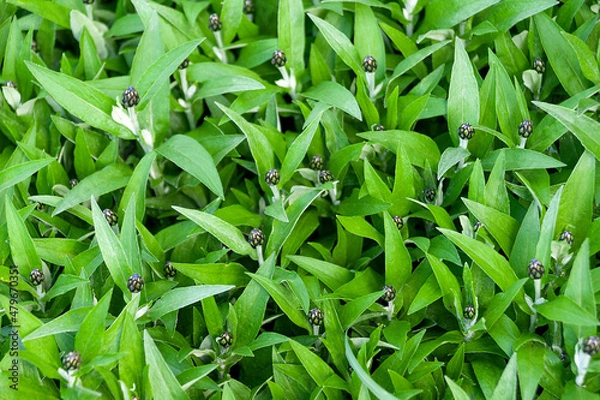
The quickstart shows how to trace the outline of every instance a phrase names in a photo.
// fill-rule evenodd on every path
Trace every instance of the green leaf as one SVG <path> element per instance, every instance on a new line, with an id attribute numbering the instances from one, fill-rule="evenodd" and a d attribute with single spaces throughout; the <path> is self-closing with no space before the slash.
<path id="1" fill-rule="evenodd" d="M 505 160 L 504 171 L 512 171 L 538 169 L 543 169 L 560 168 L 565 166 L 565 164 L 555 158 L 548 156 L 537 151 L 527 149 L 511 148 L 505 148 L 493 151 L 486 155 L 481 162 L 484 170 L 488 171 L 492 170 L 501 152 L 504 156 Z"/>
<path id="2" fill-rule="evenodd" d="M 444 176 L 445 173 L 461 161 L 465 160 L 470 154 L 468 150 L 461 147 L 448 147 L 442 154 L 438 165 L 438 169 L 437 176 L 440 177 Z"/>
<path id="3" fill-rule="evenodd" d="M 563 31 L 561 33 L 568 41 L 575 52 L 584 76 L 595 84 L 600 83 L 600 72 L 597 61 L 586 43 L 578 37 Z"/>
<path id="4" fill-rule="evenodd" d="M 405 245 L 401 234 L 391 217 L 387 212 L 383 212 L 384 219 L 385 241 L 384 247 L 385 251 L 385 283 L 392 286 L 398 290 L 403 287 L 408 280 L 412 271 L 412 259 Z"/>
<path id="5" fill-rule="evenodd" d="M 352 279 L 354 275 L 349 270 L 334 264 L 324 261 L 312 258 L 301 256 L 287 256 L 291 261 L 323 282 L 329 288 L 334 291 Z"/>
<path id="6" fill-rule="evenodd" d="M 156 150 L 159 154 L 168 159 L 204 184 L 216 195 L 224 199 L 223 186 L 220 179 L 219 174 L 211 156 L 205 148 L 195 140 L 188 136 L 182 135 L 174 135 L 166 142 Z"/>
<path id="7" fill-rule="evenodd" d="M 457 144 L 459 140 L 458 135 L 458 129 L 461 124 L 466 123 L 474 125 L 479 123 L 480 104 L 479 95 L 479 89 L 478 85 L 469 56 L 462 43 L 461 39 L 456 38 L 455 43 L 454 63 L 452 69 L 448 97 L 448 128 L 454 143 Z"/>
<path id="8" fill-rule="evenodd" d="M 347 391 L 349 390 L 346 382 L 336 375 L 329 365 L 317 355 L 313 353 L 304 346 L 294 340 L 290 340 L 289 343 L 299 360 L 310 376 L 320 387 L 325 387 L 333 382 L 342 387 Z"/>
<path id="9" fill-rule="evenodd" d="M 389 83 L 390 82 L 413 68 L 418 65 L 426 58 L 432 54 L 439 50 L 452 41 L 450 40 L 446 40 L 421 49 L 414 53 L 409 55 L 396 66 L 392 75 L 389 79 Z"/>
<path id="10" fill-rule="evenodd" d="M 130 179 L 131 175 L 131 171 L 123 164 L 111 164 L 99 171 L 87 177 L 77 184 L 57 205 L 52 215 L 55 216 L 87 200 L 92 196 L 100 196 L 104 194 L 109 193 L 126 186 Z"/>
<path id="11" fill-rule="evenodd" d="M 596 315 L 596 307 L 594 291 L 592 284 L 592 278 L 590 273 L 589 242 L 587 238 L 581 246 L 578 254 L 573 263 L 569 278 L 564 290 L 564 295 L 580 306 L 591 315 Z"/>
<path id="12" fill-rule="evenodd" d="M 176 263 L 172 263 L 173 267 L 179 272 L 201 283 L 210 285 L 215 284 L 233 285 L 237 287 L 241 287 L 246 286 L 249 280 L 250 280 L 246 274 L 247 270 L 241 264 L 235 263 L 216 263 L 198 264 Z"/>
<path id="13" fill-rule="evenodd" d="M 278 27 L 277 31 L 279 48 L 284 51 L 288 60 L 288 64 L 295 75 L 299 75 L 304 69 L 305 33 L 305 14 L 303 4 L 301 0 L 280 0 L 278 6 Z"/>
<path id="14" fill-rule="evenodd" d="M 538 313 L 550 320 L 574 325 L 578 325 L 594 327 L 598 325 L 598 322 L 595 315 L 591 314 L 568 297 L 562 296 L 558 296 L 557 298 L 551 301 L 535 306 Z"/>
<path id="15" fill-rule="evenodd" d="M 239 93 L 249 91 L 265 89 L 265 86 L 261 83 L 252 78 L 241 76 L 232 76 L 225 79 L 221 77 L 206 81 L 194 96 L 194 100 L 199 99 L 216 96 L 228 93 Z"/>
<path id="16" fill-rule="evenodd" d="M 380 246 L 384 247 L 384 236 L 378 231 L 362 217 L 358 216 L 347 216 L 337 215 L 338 220 L 347 231 L 355 235 L 371 239 L 377 242 Z"/>
<path id="17" fill-rule="evenodd" d="M 116 102 L 108 96 L 86 83 L 67 75 L 55 72 L 43 67 L 30 62 L 26 62 L 27 67 L 38 81 L 49 93 L 55 101 L 76 117 L 97 128 L 108 132 L 120 138 L 130 140 L 135 138 L 132 132 L 126 127 L 115 122 L 111 115 L 113 106 L 116 106 Z"/>
<path id="18" fill-rule="evenodd" d="M 116 236 L 93 197 L 91 197 L 91 204 L 92 214 L 97 241 L 101 251 L 103 260 L 107 267 L 113 280 L 124 293 L 130 293 L 126 283 L 132 272 L 131 266 L 127 262 L 127 257 L 121 243 Z"/>
<path id="19" fill-rule="evenodd" d="M 463 197 L 463 201 L 471 213 L 481 222 L 482 222 L 486 230 L 491 234 L 501 247 L 505 254 L 510 254 L 519 228 L 519 224 L 514 218 L 495 209 L 472 201 Z"/>
<path id="20" fill-rule="evenodd" d="M 87 315 L 81 324 L 79 329 L 75 338 L 75 348 L 80 352 L 83 362 L 89 362 L 99 355 L 103 342 L 105 327 L 105 322 L 108 312 L 108 310 L 113 293 L 112 289 L 107 292 Z"/>
<path id="21" fill-rule="evenodd" d="M 355 118 L 362 121 L 362 118 L 360 108 L 356 100 L 350 91 L 336 82 L 326 81 L 315 87 L 312 87 L 302 94 L 304 96 L 316 100 L 321 101 L 326 104 L 339 108 Z"/>
<path id="22" fill-rule="evenodd" d="M 507 400 L 509 399 L 516 400 L 517 396 L 517 355 L 513 354 L 505 368 L 503 373 L 493 393 L 492 400 Z"/>
<path id="23" fill-rule="evenodd" d="M 241 22 L 244 17 L 243 8 L 244 10 L 244 0 L 224 0 L 223 5 L 220 16 L 223 22 L 222 32 L 223 36 L 223 44 L 228 45 L 235 37 Z"/>
<path id="24" fill-rule="evenodd" d="M 354 43 L 358 52 L 363 58 L 368 55 L 373 56 L 382 68 L 378 68 L 375 73 L 376 81 L 382 80 L 385 76 L 385 72 L 386 58 L 385 47 L 382 33 L 378 25 L 378 18 L 376 17 L 372 8 L 357 2 L 355 8 Z"/>
<path id="25" fill-rule="evenodd" d="M 176 288 L 167 292 L 159 299 L 156 302 L 150 310 L 148 314 L 151 319 L 155 320 L 170 312 L 178 310 L 187 306 L 198 302 L 208 297 L 223 293 L 235 287 L 234 286 L 226 285 L 203 285 L 199 286 L 192 286 L 180 288 Z"/>
<path id="26" fill-rule="evenodd" d="M 572 96 L 584 90 L 589 87 L 589 82 L 585 78 L 578 62 L 577 54 L 566 38 L 562 35 L 559 27 L 549 16 L 544 13 L 540 13 L 534 16 L 534 20 L 538 31 L 538 36 L 550 63 L 558 79 L 568 94 Z"/>
<path id="27" fill-rule="evenodd" d="M 255 251 L 245 238 L 239 229 L 218 217 L 198 210 L 194 210 L 173 206 L 175 210 L 189 219 L 214 236 L 234 252 L 243 255 L 254 255 Z"/>
<path id="28" fill-rule="evenodd" d="M 281 179 L 281 185 L 283 185 L 289 181 L 297 168 L 300 164 L 305 156 L 319 125 L 318 120 L 315 120 L 309 124 L 290 146 L 283 161 L 280 173 Z"/>
<path id="29" fill-rule="evenodd" d="M 183 389 L 169 366 L 147 330 L 144 330 L 144 352 L 148 370 L 148 381 L 154 397 L 162 398 L 190 399 Z"/>
<path id="30" fill-rule="evenodd" d="M 517 348 L 517 369 L 520 385 L 521 398 L 524 400 L 533 400 L 536 394 L 537 388 L 544 372 L 544 370 L 546 351 L 545 347 L 538 342 L 532 340 Z"/>
<path id="31" fill-rule="evenodd" d="M 362 61 L 358 52 L 354 46 L 346 36 L 334 26 L 318 17 L 310 13 L 308 15 L 319 30 L 327 42 L 344 63 L 352 69 L 356 75 L 362 75 L 364 72 L 361 65 Z"/>
<path id="32" fill-rule="evenodd" d="M 10 240 L 10 247 L 13 261 L 18 267 L 20 275 L 28 277 L 33 269 L 42 269 L 42 264 L 35 247 L 32 239 L 22 218 L 10 200 L 9 196 L 5 196 L 6 225 L 8 232 L 8 236 Z"/>
<path id="33" fill-rule="evenodd" d="M 427 161 L 432 168 L 438 165 L 440 158 L 440 153 L 438 148 L 434 141 L 426 135 L 417 132 L 396 130 L 389 130 L 378 132 L 368 132 L 357 134 L 361 137 L 373 142 L 381 144 L 389 150 L 395 153 L 398 149 L 400 145 L 405 149 L 409 159 L 412 164 L 425 169 Z"/>
<path id="34" fill-rule="evenodd" d="M 450 28 L 474 15 L 501 1 L 499 0 L 432 0 L 425 8 L 425 18 L 420 31 L 425 31 L 433 29 L 437 29 Z"/>
<path id="35" fill-rule="evenodd" d="M 119 218 L 123 218 L 124 211 L 128 203 L 131 199 L 135 199 L 136 213 L 136 220 L 143 221 L 146 208 L 146 189 L 150 171 L 156 157 L 156 152 L 150 152 L 145 155 L 138 163 L 123 193 L 118 210 Z"/>
<path id="36" fill-rule="evenodd" d="M 486 19 L 500 32 L 504 32 L 506 31 L 518 22 L 554 6 L 557 4 L 555 0 L 529 0 L 525 2 L 521 0 L 504 0 L 497 3 L 491 10 Z"/>
<path id="37" fill-rule="evenodd" d="M 55 160 L 54 158 L 47 158 L 43 159 L 29 161 L 8 167 L 4 167 L 0 172 L 0 192 L 28 178 L 41 169 L 47 166 Z"/>
<path id="38" fill-rule="evenodd" d="M 140 96 L 140 101 L 135 110 L 141 111 L 146 107 L 172 74 L 176 71 L 181 64 L 200 44 L 205 38 L 198 40 L 193 40 L 185 43 L 164 54 L 149 66 L 140 78 L 138 82 L 133 82 Z"/>
<path id="39" fill-rule="evenodd" d="M 540 234 L 540 238 L 536 247 L 536 258 L 545 266 L 550 265 L 551 257 L 551 246 L 554 235 L 560 199 L 563 192 L 563 186 L 556 193 L 552 199 L 543 219 Z"/>
<path id="40" fill-rule="evenodd" d="M 541 102 L 534 101 L 533 103 L 553 117 L 573 133 L 579 140 L 586 149 L 595 155 L 596 159 L 600 160 L 600 123 L 585 115 L 564 107 Z"/>
<path id="41" fill-rule="evenodd" d="M 31 341 L 52 335 L 69 332 L 74 332 L 78 331 L 82 323 L 93 308 L 94 307 L 84 307 L 70 310 L 46 323 L 34 330 L 23 338 L 24 341 Z"/>
<path id="42" fill-rule="evenodd" d="M 444 376 L 445 380 L 453 395 L 455 400 L 468 400 L 471 398 L 464 389 L 463 389 L 447 376 Z"/>

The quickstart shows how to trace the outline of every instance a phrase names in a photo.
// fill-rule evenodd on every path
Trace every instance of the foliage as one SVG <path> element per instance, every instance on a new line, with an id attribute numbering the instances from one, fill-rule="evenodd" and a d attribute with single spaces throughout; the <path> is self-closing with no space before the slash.
<path id="1" fill-rule="evenodd" d="M 2 398 L 279 399 L 594 398 L 600 390 L 598 319 L 600 217 L 598 93 L 600 89 L 599 5 L 590 0 L 402 0 L 168 1 L 4 0 L 0 2 L 0 57 L 3 61 L 0 130 L 0 278 Z"/>

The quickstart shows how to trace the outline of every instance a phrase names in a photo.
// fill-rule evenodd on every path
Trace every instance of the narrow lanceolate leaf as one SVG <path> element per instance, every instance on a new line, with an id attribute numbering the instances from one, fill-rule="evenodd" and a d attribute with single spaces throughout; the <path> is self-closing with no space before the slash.
<path id="1" fill-rule="evenodd" d="M 182 135 L 174 135 L 165 143 L 157 149 L 158 153 L 171 161 L 197 179 L 209 188 L 213 193 L 224 199 L 223 187 L 216 167 L 211 156 L 208 152 L 200 143 L 188 136 Z"/>
<path id="2" fill-rule="evenodd" d="M 0 192 L 28 178 L 44 167 L 51 163 L 56 159 L 52 158 L 47 158 L 45 159 L 35 160 L 29 161 L 6 168 L 0 171 Z"/>
<path id="3" fill-rule="evenodd" d="M 300 74 L 304 68 L 305 30 L 305 14 L 302 0 L 279 0 L 278 17 L 278 42 L 279 48 L 287 55 L 288 63 L 294 74 Z"/>
<path id="4" fill-rule="evenodd" d="M 200 99 L 216 96 L 228 93 L 238 93 L 255 90 L 265 89 L 264 85 L 252 78 L 241 76 L 233 76 L 226 79 L 220 77 L 206 81 L 198 91 L 195 96 L 195 98 Z"/>
<path id="5" fill-rule="evenodd" d="M 333 291 L 350 281 L 354 276 L 354 274 L 345 268 L 328 262 L 312 258 L 301 256 L 287 256 L 291 261 L 316 277 L 320 280 Z"/>
<path id="6" fill-rule="evenodd" d="M 539 13 L 534 18 L 541 42 L 550 63 L 560 82 L 569 95 L 573 96 L 589 87 L 590 83 L 584 76 L 575 51 L 566 38 L 562 35 L 559 27 L 549 16 L 544 13 Z"/>
<path id="7" fill-rule="evenodd" d="M 305 96 L 312 99 L 321 101 L 326 104 L 336 107 L 346 112 L 358 120 L 362 120 L 360 108 L 355 98 L 349 90 L 337 83 L 326 81 L 315 87 L 312 87 L 303 94 Z"/>
<path id="8" fill-rule="evenodd" d="M 579 140 L 586 149 L 595 155 L 596 159 L 600 160 L 600 123 L 589 117 L 576 111 L 560 106 L 547 103 L 534 101 L 533 103 L 553 117 L 573 133 Z"/>
<path id="9" fill-rule="evenodd" d="M 226 246 L 236 253 L 244 255 L 250 254 L 254 255 L 255 251 L 245 238 L 239 229 L 220 218 L 202 211 L 194 210 L 173 206 L 175 210 L 183 215 L 217 238 Z"/>
<path id="10" fill-rule="evenodd" d="M 149 316 L 153 321 L 172 311 L 177 310 L 198 302 L 203 299 L 222 293 L 234 288 L 234 286 L 226 285 L 203 285 L 199 286 L 190 286 L 182 288 L 177 288 L 167 292 L 156 302 L 149 312 Z"/>
<path id="11" fill-rule="evenodd" d="M 140 96 L 140 101 L 136 108 L 140 110 L 144 109 L 167 80 L 171 74 L 176 71 L 179 66 L 189 55 L 204 39 L 187 42 L 166 53 L 159 58 L 151 65 L 147 69 L 138 82 L 134 84 Z"/>
<path id="12" fill-rule="evenodd" d="M 111 115 L 112 111 L 112 107 L 116 105 L 116 101 L 88 84 L 77 79 L 64 74 L 52 71 L 44 67 L 29 62 L 25 62 L 27 66 L 37 80 L 42 86 L 52 97 L 57 102 L 69 112 L 90 125 L 97 128 L 108 132 L 122 139 L 136 139 L 130 130 L 114 121 Z"/>
<path id="13" fill-rule="evenodd" d="M 315 24 L 327 42 L 345 64 L 347 65 L 358 75 L 363 73 L 361 65 L 361 59 L 355 47 L 345 35 L 335 27 L 329 23 L 314 15 L 309 13 L 308 15 Z"/>
<path id="14" fill-rule="evenodd" d="M 144 348 L 145 358 L 148 368 L 148 381 L 152 390 L 152 394 L 157 398 L 190 399 L 183 389 L 169 366 L 147 330 L 144 330 Z"/>
<path id="15" fill-rule="evenodd" d="M 150 152 L 141 159 L 137 165 L 123 193 L 119 207 L 119 218 L 122 218 L 124 211 L 132 198 L 135 199 L 136 213 L 136 218 L 142 222 L 145 212 L 146 187 L 151 167 L 156 157 L 156 152 Z"/>
<path id="16" fill-rule="evenodd" d="M 425 18 L 422 29 L 425 31 L 432 29 L 438 29 L 449 28 L 465 20 L 479 12 L 501 1 L 499 0 L 432 0 L 426 7 Z"/>
<path id="17" fill-rule="evenodd" d="M 84 179 L 69 192 L 57 206 L 53 214 L 55 216 L 87 200 L 92 196 L 99 196 L 106 194 L 126 186 L 129 181 L 132 172 L 122 164 L 111 164 L 89 176 Z"/>
<path id="18" fill-rule="evenodd" d="M 323 387 L 327 385 L 331 385 L 335 383 L 335 387 L 341 386 L 346 390 L 348 390 L 347 383 L 340 378 L 333 370 L 330 366 L 317 355 L 310 351 L 308 348 L 293 340 L 290 340 L 289 343 L 296 354 L 296 355 L 306 370 L 311 377 L 319 386 Z"/>
<path id="19" fill-rule="evenodd" d="M 113 280 L 124 293 L 129 293 L 127 286 L 127 280 L 132 273 L 131 267 L 127 262 L 127 257 L 121 243 L 116 236 L 93 197 L 91 198 L 92 214 L 96 235 L 96 239 L 100 248 L 104 262 L 110 273 Z"/>
<path id="20" fill-rule="evenodd" d="M 540 314 L 550 320 L 574 325 L 591 326 L 598 326 L 598 321 L 596 316 L 591 314 L 568 297 L 560 296 L 549 302 L 544 303 L 535 307 Z"/>
<path id="21" fill-rule="evenodd" d="M 33 241 L 27 229 L 23 220 L 10 200 L 10 196 L 6 196 L 5 201 L 6 221 L 11 252 L 14 263 L 18 266 L 19 272 L 22 276 L 28 277 L 32 270 L 36 268 L 42 269 L 41 261 L 38 255 Z"/>
<path id="22" fill-rule="evenodd" d="M 519 224 L 514 218 L 495 209 L 464 198 L 463 201 L 469 210 L 478 220 L 484 224 L 485 228 L 495 239 L 506 254 L 510 254 L 519 228 Z"/>
<path id="23" fill-rule="evenodd" d="M 505 290 L 517 280 L 517 276 L 506 259 L 486 244 L 456 232 L 445 229 L 439 229 L 442 233 L 456 245 L 462 249 L 468 256 L 472 258 L 475 263 L 481 267 L 484 271 L 501 289 Z"/>
<path id="24" fill-rule="evenodd" d="M 412 261 L 409 253 L 405 245 L 401 234 L 388 212 L 384 212 L 384 221 L 385 241 L 384 245 L 385 251 L 385 283 L 392 286 L 398 290 L 404 285 L 409 278 L 412 270 Z"/>
<path id="25" fill-rule="evenodd" d="M 477 82 L 469 56 L 464 47 L 461 39 L 457 38 L 455 41 L 454 63 L 452 68 L 448 98 L 448 126 L 450 134 L 455 144 L 458 144 L 458 129 L 461 124 L 466 123 L 474 125 L 479 123 L 480 104 L 479 95 L 479 88 Z"/>
<path id="26" fill-rule="evenodd" d="M 90 313 L 85 317 L 75 338 L 75 346 L 82 356 L 82 360 L 87 361 L 94 359 L 99 353 L 102 345 L 105 329 L 105 322 L 113 291 L 110 289 L 94 307 Z"/>
<path id="27" fill-rule="evenodd" d="M 319 125 L 319 121 L 314 119 L 294 141 L 289 148 L 283 161 L 280 173 L 281 177 L 281 185 L 283 185 L 291 178 L 295 171 L 302 161 L 305 156 Z"/>

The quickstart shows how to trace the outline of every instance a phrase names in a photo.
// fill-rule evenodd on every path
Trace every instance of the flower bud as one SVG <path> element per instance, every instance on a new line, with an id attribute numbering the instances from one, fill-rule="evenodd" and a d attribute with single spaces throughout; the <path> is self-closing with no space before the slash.
<path id="1" fill-rule="evenodd" d="M 402 218 L 400 216 L 396 215 L 395 214 L 392 218 L 394 222 L 395 223 L 398 230 L 402 229 L 404 223 Z"/>
<path id="2" fill-rule="evenodd" d="M 83 0 L 83 3 L 87 5 L 90 5 L 94 3 L 96 1 L 94 0 Z"/>
<path id="3" fill-rule="evenodd" d="M 387 285 L 383 287 L 384 293 L 381 298 L 383 300 L 388 302 L 388 303 L 392 301 L 396 298 L 396 294 L 397 294 L 396 290 L 393 286 Z"/>
<path id="4" fill-rule="evenodd" d="M 475 132 L 473 126 L 468 123 L 464 123 L 459 126 L 458 131 L 458 135 L 461 139 L 465 140 L 469 140 L 473 137 Z"/>
<path id="5" fill-rule="evenodd" d="M 271 169 L 266 173 L 265 178 L 265 182 L 270 186 L 276 186 L 280 181 L 280 175 L 277 169 Z"/>
<path id="6" fill-rule="evenodd" d="M 224 333 L 216 338 L 217 343 L 226 348 L 230 346 L 233 342 L 233 336 L 228 332 L 224 332 Z"/>
<path id="7" fill-rule="evenodd" d="M 309 165 L 310 168 L 316 170 L 320 170 L 323 168 L 324 162 L 323 164 L 323 159 L 321 156 L 317 155 L 316 155 L 311 158 Z"/>
<path id="8" fill-rule="evenodd" d="M 138 274 L 134 273 L 130 277 L 127 282 L 127 288 L 133 293 L 137 293 L 141 292 L 144 286 L 144 281 L 142 277 Z"/>
<path id="9" fill-rule="evenodd" d="M 599 337 L 594 335 L 595 336 L 589 336 L 584 339 L 582 348 L 585 353 L 591 356 L 593 356 L 597 354 L 600 350 L 600 339 Z"/>
<path id="10" fill-rule="evenodd" d="M 43 273 L 40 269 L 34 268 L 31 272 L 29 277 L 30 281 L 33 286 L 38 286 L 43 283 L 44 279 L 44 275 Z"/>
<path id="11" fill-rule="evenodd" d="M 217 32 L 221 30 L 222 28 L 222 23 L 219 17 L 216 13 L 214 13 L 209 16 L 209 26 L 208 24 L 209 29 L 213 31 L 213 32 Z"/>
<path id="12" fill-rule="evenodd" d="M 545 64 L 543 60 L 539 58 L 538 58 L 534 60 L 533 69 L 540 74 L 544 73 L 545 71 Z"/>
<path id="13" fill-rule="evenodd" d="M 476 232 L 482 227 L 483 227 L 483 223 L 479 221 L 478 221 L 474 224 L 473 229 L 473 231 Z"/>
<path id="14" fill-rule="evenodd" d="M 333 181 L 334 179 L 333 175 L 330 171 L 326 170 L 320 170 L 319 173 L 318 178 L 320 183 L 324 183 Z"/>
<path id="15" fill-rule="evenodd" d="M 255 229 L 252 229 L 249 235 L 248 240 L 252 247 L 256 248 L 264 243 L 265 237 L 265 236 L 262 230 L 258 228 L 253 228 Z"/>
<path id="16" fill-rule="evenodd" d="M 559 239 L 561 241 L 565 241 L 570 245 L 572 245 L 574 242 L 574 238 L 572 232 L 568 230 L 565 230 L 560 234 Z"/>
<path id="17" fill-rule="evenodd" d="M 73 188 L 80 182 L 75 178 L 74 178 L 69 181 L 69 185 L 72 189 Z"/>
<path id="18" fill-rule="evenodd" d="M 533 125 L 532 121 L 528 120 L 523 120 L 519 126 L 518 129 L 518 135 L 524 138 L 529 138 L 533 132 Z"/>
<path id="19" fill-rule="evenodd" d="M 177 272 L 177 270 L 176 270 L 170 260 L 165 264 L 164 268 L 164 272 L 165 276 L 172 278 L 176 276 Z"/>
<path id="20" fill-rule="evenodd" d="M 139 104 L 140 98 L 140 97 L 137 91 L 134 87 L 130 86 L 123 92 L 121 99 L 121 104 L 126 108 L 130 108 L 134 107 Z"/>
<path id="21" fill-rule="evenodd" d="M 309 311 L 308 316 L 308 321 L 314 326 L 320 326 L 323 322 L 324 318 L 324 314 L 323 311 L 317 308 L 314 308 Z"/>
<path id="22" fill-rule="evenodd" d="M 475 316 L 475 309 L 473 305 L 466 305 L 463 311 L 463 317 L 466 319 L 472 320 Z"/>
<path id="23" fill-rule="evenodd" d="M 31 45 L 31 49 L 34 53 L 38 53 L 39 51 L 39 47 L 38 43 L 34 40 L 32 40 Z"/>
<path id="24" fill-rule="evenodd" d="M 179 70 L 183 70 L 187 68 L 189 66 L 190 62 L 189 58 L 185 58 L 179 66 L 178 68 Z"/>
<path id="25" fill-rule="evenodd" d="M 287 61 L 286 55 L 285 54 L 282 50 L 278 49 L 272 55 L 271 63 L 276 66 L 278 67 L 282 67 L 286 65 Z"/>
<path id="26" fill-rule="evenodd" d="M 104 209 L 102 212 L 106 220 L 109 224 L 109 225 L 113 226 L 117 225 L 118 221 L 118 217 L 116 213 L 110 209 Z"/>
<path id="27" fill-rule="evenodd" d="M 363 59 L 362 66 L 364 71 L 368 73 L 372 73 L 376 71 L 378 66 L 377 62 L 374 57 L 373 57 L 369 55 Z"/>
<path id="28" fill-rule="evenodd" d="M 544 267 L 537 259 L 533 259 L 529 264 L 528 269 L 529 277 L 534 280 L 538 280 L 542 278 L 545 272 L 545 268 Z"/>
<path id="29" fill-rule="evenodd" d="M 424 194 L 425 200 L 429 203 L 433 203 L 435 200 L 436 194 L 436 190 L 432 188 L 427 188 L 429 189 L 426 189 Z"/>
<path id="30" fill-rule="evenodd" d="M 383 125 L 379 124 L 378 123 L 375 127 L 375 131 L 384 131 L 385 129 L 385 127 Z"/>
<path id="31" fill-rule="evenodd" d="M 76 351 L 73 351 L 66 354 L 66 355 L 62 357 L 62 365 L 64 370 L 69 371 L 78 370 L 80 367 L 82 362 L 80 353 Z"/>
<path id="32" fill-rule="evenodd" d="M 243 12 L 246 14 L 253 14 L 255 9 L 254 4 L 252 1 L 253 0 L 245 0 Z"/>
<path id="33" fill-rule="evenodd" d="M 17 84 L 15 82 L 11 81 L 7 81 L 5 84 L 5 86 L 10 88 L 17 89 Z"/>

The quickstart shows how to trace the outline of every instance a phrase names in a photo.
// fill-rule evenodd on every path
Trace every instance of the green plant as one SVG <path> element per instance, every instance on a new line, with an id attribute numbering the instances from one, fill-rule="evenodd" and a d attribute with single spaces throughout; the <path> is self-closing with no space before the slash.
<path id="1" fill-rule="evenodd" d="M 600 230 L 597 162 L 600 158 L 598 108 L 600 43 L 599 5 L 593 0 L 539 0 L 269 1 L 117 0 L 112 2 L 69 0 L 0 0 L 0 57 L 2 61 L 0 117 L 0 356 L 0 398 L 231 399 L 410 399 L 523 399 L 594 398 L 600 390 L 598 313 Z"/>

